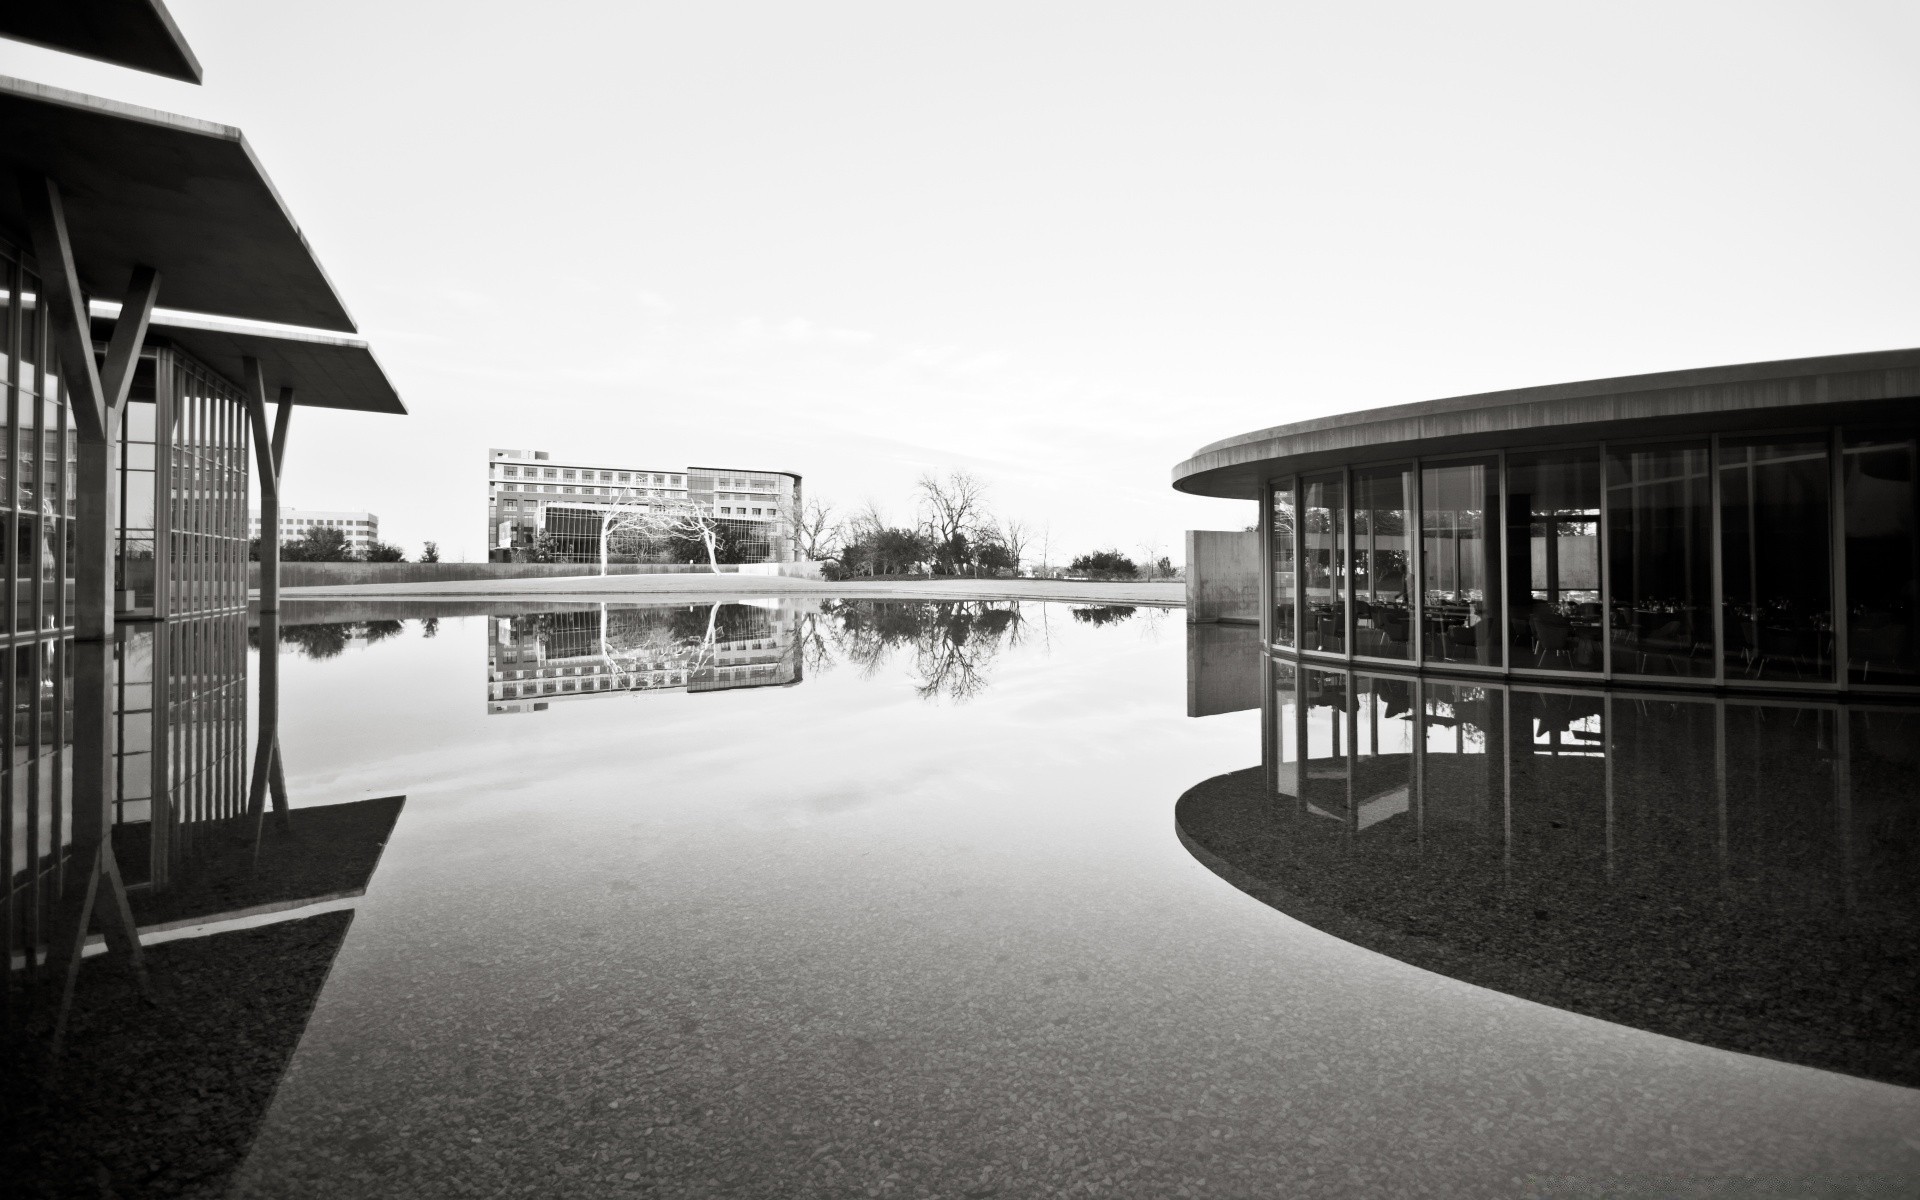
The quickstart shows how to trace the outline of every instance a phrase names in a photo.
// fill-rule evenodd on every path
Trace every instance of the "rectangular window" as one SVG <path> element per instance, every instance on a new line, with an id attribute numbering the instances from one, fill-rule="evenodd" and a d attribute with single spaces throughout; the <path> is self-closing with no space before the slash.
<path id="1" fill-rule="evenodd" d="M 1296 646 L 1297 594 L 1296 499 L 1294 480 L 1289 480 L 1273 489 L 1269 507 L 1273 574 L 1272 594 L 1274 607 L 1272 637 L 1274 644 L 1289 647 Z"/>
<path id="2" fill-rule="evenodd" d="M 1848 432 L 1843 451 L 1843 489 L 1846 568 L 1848 679 L 1861 684 L 1913 684 L 1920 683 L 1920 556 L 1920 474 L 1920 440 L 1896 433 Z"/>
<path id="3" fill-rule="evenodd" d="M 552 468 L 546 468 L 543 472 L 544 479 L 552 480 L 558 478 L 556 469 Z"/>
<path id="4" fill-rule="evenodd" d="M 1599 552 L 1601 488 L 1599 453 L 1593 450 L 1508 455 L 1507 494 L 1508 643 L 1511 667 L 1599 672 L 1604 664 Z"/>
<path id="5" fill-rule="evenodd" d="M 1354 650 L 1356 654 L 1403 660 L 1412 659 L 1412 559 L 1409 532 L 1409 515 L 1413 485 L 1411 466 L 1359 469 L 1354 472 L 1353 565 Z"/>
<path id="6" fill-rule="evenodd" d="M 1421 471 L 1422 587 L 1424 608 L 1423 651 L 1426 661 L 1497 666 L 1501 664 L 1499 561 L 1497 544 L 1490 537 L 1490 515 L 1499 512 L 1499 472 L 1496 458 L 1428 465 Z"/>
<path id="7" fill-rule="evenodd" d="M 1711 558 L 1711 520 L 1707 446 L 1704 442 L 1609 450 L 1606 465 L 1609 591 L 1609 628 L 1615 673 L 1700 677 L 1714 675 Z"/>
<path id="8" fill-rule="evenodd" d="M 624 483 L 629 481 L 630 473 L 626 472 L 620 472 L 618 475 L 618 481 Z"/>
<path id="9" fill-rule="evenodd" d="M 1304 526 L 1300 535 L 1305 602 L 1300 641 L 1301 649 L 1344 654 L 1346 646 L 1346 514 L 1343 476 L 1333 475 L 1302 480 Z"/>
<path id="10" fill-rule="evenodd" d="M 1834 678 L 1831 547 L 1830 465 L 1827 439 L 1811 437 L 1797 440 L 1725 439 L 1720 450 L 1723 657 L 1726 677 L 1820 681 Z"/>

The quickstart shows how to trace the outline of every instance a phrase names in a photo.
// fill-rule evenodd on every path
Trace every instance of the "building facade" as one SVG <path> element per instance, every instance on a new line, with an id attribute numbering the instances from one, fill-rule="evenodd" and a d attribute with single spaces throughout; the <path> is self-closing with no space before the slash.
<path id="1" fill-rule="evenodd" d="M 791 562 L 794 558 L 793 520 L 802 499 L 800 474 L 737 468 L 644 468 L 556 458 L 541 450 L 493 449 L 489 451 L 487 538 L 490 561 L 511 561 L 540 551 L 561 562 L 599 562 L 609 514 L 625 508 L 698 514 L 724 529 L 736 562 Z M 693 561 L 693 557 L 657 540 L 622 546 L 615 557 L 623 561 Z"/>
<path id="2" fill-rule="evenodd" d="M 364 511 L 306 510 L 283 507 L 280 511 L 279 540 L 282 545 L 303 538 L 314 528 L 329 528 L 338 530 L 345 538 L 349 549 L 357 555 L 364 557 L 370 545 L 379 540 L 379 519 L 377 514 Z M 261 537 L 261 516 L 256 512 L 251 514 L 250 537 Z"/>
<path id="3" fill-rule="evenodd" d="M 1868 690 L 1920 690 L 1920 489 L 1920 349 L 1591 381 L 1386 408 L 1259 431 L 1208 446 L 1174 470 L 1177 490 L 1255 501 L 1263 534 L 1262 631 L 1272 653 L 1294 661 L 1415 665 L 1436 671 L 1715 687 Z"/>

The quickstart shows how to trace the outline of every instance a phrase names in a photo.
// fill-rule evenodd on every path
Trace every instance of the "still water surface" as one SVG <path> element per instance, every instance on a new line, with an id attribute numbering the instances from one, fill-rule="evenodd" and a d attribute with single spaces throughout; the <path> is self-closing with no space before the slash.
<path id="1" fill-rule="evenodd" d="M 1920 1091 L 1711 1047 L 1474 986 L 1332 936 L 1257 898 L 1200 845 L 1212 816 L 1175 803 L 1201 782 L 1262 765 L 1259 710 L 1189 719 L 1188 634 L 1178 613 L 1055 605 L 830 603 L 811 610 L 771 601 L 699 609 L 288 612 L 282 659 L 283 741 L 296 830 L 326 806 L 404 794 L 388 843 L 345 932 L 237 1171 L 204 1180 L 245 1196 L 470 1195 L 792 1196 L 1724 1194 L 1909 1195 L 1920 1174 Z"/>

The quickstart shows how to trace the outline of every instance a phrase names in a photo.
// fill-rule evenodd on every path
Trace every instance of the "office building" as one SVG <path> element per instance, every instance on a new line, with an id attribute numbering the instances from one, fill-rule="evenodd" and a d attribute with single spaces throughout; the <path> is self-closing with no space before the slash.
<path id="1" fill-rule="evenodd" d="M 658 468 L 558 459 L 541 450 L 494 449 L 489 451 L 487 521 L 491 561 L 511 561 L 543 552 L 551 562 L 599 562 L 609 517 L 622 509 L 697 514 L 723 529 L 731 554 L 721 560 L 748 563 L 794 561 L 792 517 L 801 502 L 801 475 L 789 472 L 717 467 Z M 687 562 L 696 558 L 685 546 L 678 551 L 661 538 L 624 541 L 610 556 L 616 561 Z"/>
<path id="2" fill-rule="evenodd" d="M 279 538 L 281 545 L 304 538 L 314 528 L 336 529 L 345 537 L 348 549 L 357 556 L 364 557 L 370 544 L 379 540 L 379 517 L 374 513 L 363 511 L 308 510 L 281 508 Z M 260 514 L 251 514 L 250 537 L 259 538 L 261 529 Z"/>
<path id="3" fill-rule="evenodd" d="M 1684 371 L 1534 388 L 1382 408 L 1257 431 L 1208 445 L 1174 470 L 1176 490 L 1252 501 L 1259 513 L 1263 634 L 1274 655 L 1289 662 L 1412 664 L 1447 673 L 1621 680 L 1694 687 L 1871 691 L 1920 689 L 1920 496 L 1920 348 Z"/>

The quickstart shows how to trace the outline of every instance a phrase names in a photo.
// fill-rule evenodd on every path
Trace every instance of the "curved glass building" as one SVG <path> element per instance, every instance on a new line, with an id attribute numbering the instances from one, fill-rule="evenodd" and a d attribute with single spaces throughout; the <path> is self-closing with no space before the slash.
<path id="1" fill-rule="evenodd" d="M 1920 690 L 1920 491 L 1920 348 L 1714 368 L 1523 389 L 1382 408 L 1256 431 L 1208 445 L 1175 469 L 1174 487 L 1186 493 L 1253 500 L 1261 509 L 1263 641 L 1279 656 L 1300 660 L 1391 664 L 1467 674 L 1801 690 Z"/>

